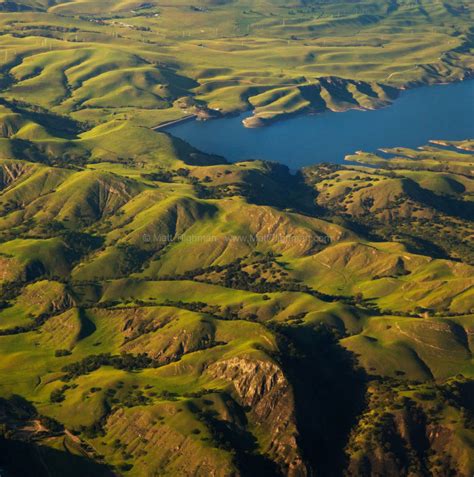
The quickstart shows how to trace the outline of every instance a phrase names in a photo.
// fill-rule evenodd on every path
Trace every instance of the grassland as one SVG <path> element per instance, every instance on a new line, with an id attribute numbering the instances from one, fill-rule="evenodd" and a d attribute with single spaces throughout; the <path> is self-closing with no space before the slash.
<path id="1" fill-rule="evenodd" d="M 199 2 L 194 6 L 184 2 L 146 2 L 141 8 L 139 2 L 41 2 L 21 3 L 27 11 L 15 12 L 14 2 L 3 3 L 12 12 L 2 15 L 0 26 L 3 53 L 0 61 L 5 97 L 28 102 L 83 121 L 101 121 L 105 119 L 132 119 L 141 125 L 152 126 L 191 114 L 205 116 L 254 109 L 255 115 L 246 121 L 248 126 L 258 126 L 288 115 L 328 109 L 338 111 L 353 108 L 376 108 L 387 104 L 396 97 L 398 89 L 433 83 L 459 80 L 472 75 L 472 5 L 463 1 L 439 2 L 360 1 L 351 6 L 344 2 L 247 2 L 240 0 L 233 2 Z"/>
<path id="2" fill-rule="evenodd" d="M 360 152 L 348 158 L 351 165 L 316 165 L 292 175 L 285 166 L 257 161 L 228 164 L 224 158 L 207 155 L 152 127 L 193 114 L 203 118 L 250 109 L 256 111 L 248 126 L 262 125 L 288 115 L 325 109 L 372 108 L 389 104 L 401 88 L 462 79 L 472 74 L 472 5 L 467 2 L 332 2 L 234 1 L 165 2 L 28 0 L 0 2 L 1 85 L 0 110 L 0 465 L 13 475 L 261 476 L 471 476 L 474 471 L 473 420 L 474 341 L 473 141 L 437 141 L 416 150 L 400 147 L 373 154 Z"/>
<path id="3" fill-rule="evenodd" d="M 473 160 L 466 143 L 458 144 L 459 152 L 432 145 L 417 151 L 396 149 L 396 158 L 389 160 L 359 153 L 355 158 L 361 166 L 314 166 L 293 177 L 284 167 L 260 162 L 222 163 L 160 133 L 145 130 L 137 145 L 128 140 L 119 157 L 106 161 L 94 154 L 134 125 L 101 128 L 102 134 L 76 131 L 67 140 L 78 156 L 57 157 L 46 149 L 33 159 L 2 159 L 0 243 L 3 300 L 0 312 L 1 392 L 7 398 L 18 394 L 35 406 L 30 417 L 19 419 L 6 400 L 4 417 L 9 442 L 21 442 L 25 434 L 47 450 L 40 450 L 50 471 L 58 465 L 47 449 L 78 456 L 80 466 L 95 465 L 92 476 L 110 472 L 137 475 L 200 475 L 218 468 L 243 474 L 260 469 L 266 475 L 290 474 L 309 465 L 330 471 L 343 463 L 345 439 L 332 435 L 328 449 L 339 464 L 331 464 L 310 446 L 299 448 L 292 439 L 313 439 L 322 431 L 320 422 L 307 429 L 301 422 L 301 399 L 314 399 L 310 388 L 300 397 L 298 369 L 311 365 L 315 380 L 331 390 L 316 401 L 347 434 L 349 470 L 358 476 L 363 454 L 372 459 L 372 447 L 383 438 L 373 436 L 362 420 L 354 427 L 357 404 L 343 419 L 336 415 L 344 401 L 337 387 L 358 383 L 354 401 L 362 406 L 365 382 L 393 379 L 402 390 L 409 382 L 412 390 L 429 383 L 439 386 L 458 374 L 469 383 L 474 374 L 472 358 L 473 285 L 470 208 L 473 181 L 467 172 Z M 455 464 L 471 470 L 469 437 L 453 438 L 451 461 L 406 458 L 403 466 L 449 469 Z M 328 367 L 342 366 L 331 379 L 320 374 L 322 365 L 307 348 L 308 333 L 313 333 L 320 353 L 332 355 Z M 276 198 L 293 181 L 295 195 L 287 195 L 285 210 Z M 143 146 L 143 138 L 152 142 L 145 157 L 127 151 Z M 459 436 L 468 431 L 463 416 L 456 428 Z M 12 145 L 18 133 L 11 130 L 4 143 Z M 285 427 L 276 431 L 275 415 Z M 170 460 L 169 449 L 181 449 Z M 466 450 L 458 454 L 459 441 Z"/>

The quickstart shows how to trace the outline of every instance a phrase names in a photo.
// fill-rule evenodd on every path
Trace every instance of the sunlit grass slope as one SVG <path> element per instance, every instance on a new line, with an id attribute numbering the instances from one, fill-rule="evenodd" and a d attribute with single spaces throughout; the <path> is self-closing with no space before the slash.
<path id="1" fill-rule="evenodd" d="M 345 431 L 349 444 L 345 453 L 357 476 L 361 458 L 374 458 L 367 441 L 382 449 L 377 432 L 366 428 L 364 415 L 347 426 L 340 419 L 340 386 L 360 387 L 358 372 L 370 381 L 414 387 L 416 396 L 403 403 L 407 420 L 425 386 L 443 387 L 454 375 L 462 387 L 474 377 L 472 329 L 474 306 L 470 206 L 473 179 L 465 172 L 473 165 L 468 142 L 450 145 L 456 149 L 431 145 L 419 150 L 392 149 L 393 160 L 359 153 L 356 166 L 317 165 L 294 177 L 282 166 L 257 161 L 229 164 L 158 133 L 117 120 L 86 129 L 74 123 L 60 135 L 52 116 L 4 107 L 4 142 L 11 155 L 0 162 L 0 284 L 3 295 L 0 310 L 0 392 L 6 399 L 18 394 L 36 406 L 29 417 L 8 417 L 7 424 L 38 438 L 47 449 L 60 448 L 67 458 L 78 454 L 97 470 L 134 475 L 199 475 L 204 472 L 243 473 L 247 467 L 286 474 L 295 470 L 336 465 L 320 457 L 305 462 L 298 442 L 323 431 L 316 422 L 306 429 L 298 418 L 302 387 L 313 408 L 324 409 L 334 426 Z M 471 468 L 467 416 L 453 423 L 423 406 L 427 433 L 436 420 L 443 432 L 451 432 L 449 463 L 418 456 L 411 465 Z M 44 137 L 27 139 L 40 153 L 15 158 L 15 143 L 28 123 L 46 132 Z M 44 142 L 76 151 L 66 160 L 53 154 Z M 313 392 L 305 383 L 307 377 L 329 388 L 327 397 Z M 446 413 L 459 414 L 464 391 L 446 407 Z M 376 405 L 370 400 L 358 410 L 376 415 Z M 38 422 L 43 422 L 45 437 L 38 434 Z M 363 401 L 364 386 L 353 396 Z M 48 468 L 56 465 L 44 454 Z M 339 445 L 336 433 L 331 447 Z M 243 447 L 238 439 L 250 439 Z"/>
<path id="2" fill-rule="evenodd" d="M 352 165 L 316 165 L 292 175 L 285 166 L 257 161 L 229 164 L 222 158 L 207 155 L 152 127 L 196 114 L 201 119 L 253 109 L 245 125 L 253 128 L 299 113 L 387 106 L 402 88 L 464 79 L 472 74 L 473 5 L 462 1 L 343 1 L 321 2 L 266 0 L 142 2 L 130 0 L 0 1 L 0 467 L 13 475 L 134 476 L 270 476 L 345 475 L 470 476 L 474 473 L 472 424 L 474 363 L 473 141 L 434 141 L 421 149 L 393 148 L 374 155 L 361 152 L 348 157 Z"/>

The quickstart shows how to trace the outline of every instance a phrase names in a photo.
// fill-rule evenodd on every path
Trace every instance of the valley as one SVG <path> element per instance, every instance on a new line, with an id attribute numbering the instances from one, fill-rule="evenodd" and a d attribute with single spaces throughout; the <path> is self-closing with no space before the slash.
<path id="1" fill-rule="evenodd" d="M 8 476 L 229 476 L 470 477 L 474 471 L 474 207 L 474 146 L 469 130 L 471 82 L 473 59 L 472 4 L 461 1 L 300 1 L 258 0 L 175 2 L 10 0 L 0 3 L 0 434 L 0 470 Z M 421 92 L 420 103 L 438 87 L 464 92 L 445 100 L 453 106 L 445 136 L 436 134 L 348 147 L 342 156 L 309 140 L 304 162 L 235 155 L 230 132 L 226 150 L 207 149 L 157 126 L 192 116 L 208 121 L 190 121 L 174 127 L 209 131 L 207 138 L 221 134 L 224 122 L 233 122 L 235 134 L 264 136 L 299 121 L 373 114 L 382 122 L 409 98 Z M 253 127 L 244 128 L 238 115 L 244 113 Z M 356 135 L 362 138 L 372 130 L 362 124 Z M 419 115 L 430 125 L 428 110 Z M 356 107 L 379 111 L 345 111 Z"/>

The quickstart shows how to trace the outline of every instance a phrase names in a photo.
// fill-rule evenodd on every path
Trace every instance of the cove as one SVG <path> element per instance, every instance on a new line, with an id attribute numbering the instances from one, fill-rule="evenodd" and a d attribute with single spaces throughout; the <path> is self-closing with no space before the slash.
<path id="1" fill-rule="evenodd" d="M 391 105 L 383 109 L 366 111 L 352 110 L 342 113 L 326 112 L 314 115 L 303 115 L 280 121 L 264 128 L 250 129 L 243 127 L 242 121 L 250 112 L 236 116 L 204 121 L 190 121 L 167 127 L 165 131 L 186 141 L 201 151 L 220 155 L 233 162 L 250 159 L 261 159 L 279 162 L 288 165 L 291 170 L 321 162 L 344 163 L 344 157 L 359 150 L 374 152 L 380 148 L 403 146 L 413 148 L 427 144 L 430 139 L 460 140 L 474 137 L 474 79 L 446 85 L 429 86 L 403 91 L 398 99 Z"/>

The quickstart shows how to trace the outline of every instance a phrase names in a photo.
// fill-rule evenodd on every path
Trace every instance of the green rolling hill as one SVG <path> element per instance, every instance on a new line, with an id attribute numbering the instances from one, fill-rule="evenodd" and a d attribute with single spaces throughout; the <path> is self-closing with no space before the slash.
<path id="1" fill-rule="evenodd" d="M 251 109 L 250 128 L 303 112 L 387 106 L 403 88 L 464 79 L 472 75 L 472 4 L 462 1 L 432 2 L 370 1 L 351 2 L 213 1 L 174 1 L 0 1 L 0 415 L 0 469 L 13 476 L 290 476 L 471 476 L 474 471 L 474 359 L 473 141 L 434 141 L 419 149 L 397 148 L 348 156 L 348 164 L 318 164 L 292 174 L 285 166 L 261 161 L 233 163 L 201 151 L 153 127 L 192 115 L 207 118 Z"/>

